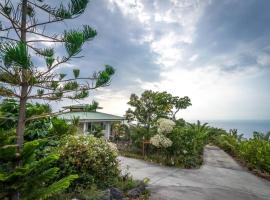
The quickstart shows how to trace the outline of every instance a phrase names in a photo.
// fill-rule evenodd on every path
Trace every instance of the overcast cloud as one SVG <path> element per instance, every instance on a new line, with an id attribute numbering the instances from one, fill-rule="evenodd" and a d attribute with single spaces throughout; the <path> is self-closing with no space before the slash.
<path id="1" fill-rule="evenodd" d="M 75 60 L 68 65 L 62 67 L 61 71 L 69 71 L 70 67 L 75 66 L 81 69 L 82 74 L 90 73 L 101 68 L 105 64 L 109 64 L 115 67 L 117 71 L 110 86 L 91 93 L 90 97 L 82 102 L 87 104 L 93 99 L 97 100 L 104 109 L 102 111 L 114 114 L 123 115 L 128 106 L 126 104 L 131 93 L 139 94 L 147 89 L 166 91 L 178 96 L 190 96 L 193 106 L 179 113 L 179 117 L 183 117 L 187 119 L 270 119 L 270 95 L 269 91 L 270 83 L 270 14 L 269 10 L 270 1 L 266 0 L 161 0 L 92 0 L 84 15 L 72 22 L 68 22 L 61 27 L 54 27 L 54 31 L 57 29 L 78 27 L 83 24 L 89 24 L 98 31 L 98 35 L 95 39 L 85 46 L 83 52 L 84 58 Z M 54 104 L 56 109 L 64 105 L 77 102 L 64 101 L 59 104 Z"/>

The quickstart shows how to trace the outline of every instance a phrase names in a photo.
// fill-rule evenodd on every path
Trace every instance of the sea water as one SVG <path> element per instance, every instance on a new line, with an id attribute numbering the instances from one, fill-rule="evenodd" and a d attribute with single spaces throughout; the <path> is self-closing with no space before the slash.
<path id="1" fill-rule="evenodd" d="M 244 134 L 242 135 L 246 138 L 248 138 L 252 137 L 254 131 L 262 132 L 265 133 L 269 131 L 270 131 L 270 120 L 212 120 L 206 121 L 202 120 L 202 124 L 203 123 L 207 122 L 211 126 L 224 129 L 227 131 L 228 131 L 231 129 L 237 129 L 239 135 L 240 134 Z"/>

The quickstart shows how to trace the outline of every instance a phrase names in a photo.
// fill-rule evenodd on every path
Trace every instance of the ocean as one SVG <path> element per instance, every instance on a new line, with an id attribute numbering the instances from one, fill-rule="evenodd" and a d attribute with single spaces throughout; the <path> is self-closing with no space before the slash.
<path id="1" fill-rule="evenodd" d="M 244 134 L 244 136 L 242 137 L 248 138 L 252 137 L 254 131 L 262 132 L 266 133 L 266 132 L 270 131 L 270 120 L 210 120 L 208 121 L 202 120 L 201 123 L 206 123 L 206 122 L 211 126 L 224 129 L 227 131 L 228 131 L 231 129 L 236 129 L 238 130 L 238 134 Z"/>

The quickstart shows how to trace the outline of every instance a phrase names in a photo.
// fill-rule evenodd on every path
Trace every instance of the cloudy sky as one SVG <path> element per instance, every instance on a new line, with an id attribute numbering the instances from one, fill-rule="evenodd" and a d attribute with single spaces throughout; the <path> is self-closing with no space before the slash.
<path id="1" fill-rule="evenodd" d="M 115 67 L 117 71 L 110 86 L 91 93 L 91 97 L 81 102 L 88 103 L 93 99 L 97 100 L 103 108 L 103 112 L 108 112 L 114 114 L 123 115 L 128 107 L 127 102 L 131 93 L 139 94 L 148 89 L 159 91 L 166 91 L 178 96 L 190 96 L 193 106 L 179 113 L 179 117 L 187 119 L 270 119 L 270 25 L 269 0 L 135 0 L 92 0 L 84 15 L 74 21 L 66 22 L 65 27 L 70 28 L 78 27 L 84 24 L 89 24 L 98 31 L 97 37 L 84 47 L 83 58 L 73 61 L 68 66 L 64 66 L 60 69 L 65 72 L 71 66 L 79 67 L 84 75 L 100 68 L 105 64 L 109 64 Z M 55 105 L 55 108 L 71 103 L 66 101 Z"/>

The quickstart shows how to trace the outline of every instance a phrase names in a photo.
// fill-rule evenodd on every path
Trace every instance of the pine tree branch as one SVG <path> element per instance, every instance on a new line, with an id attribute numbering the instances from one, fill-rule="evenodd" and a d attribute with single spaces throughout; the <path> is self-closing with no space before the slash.
<path id="1" fill-rule="evenodd" d="M 40 33 L 36 31 L 27 30 L 27 32 L 32 34 L 40 36 L 46 38 L 53 40 L 61 41 L 63 40 L 61 40 L 55 36 L 56 37 L 46 35 L 42 33 Z"/>
<path id="2" fill-rule="evenodd" d="M 56 20 L 51 20 L 39 23 L 36 23 L 32 25 L 27 27 L 26 30 L 33 29 L 31 28 L 36 28 L 38 26 L 44 26 L 45 25 L 54 23 L 64 21 L 64 19 L 54 19 Z"/>
<path id="3" fill-rule="evenodd" d="M 51 113 L 46 113 L 41 115 L 37 115 L 30 117 L 26 119 L 26 123 L 28 121 L 40 119 L 44 118 L 49 117 L 55 116 L 67 113 L 70 113 L 68 112 L 64 112 L 69 109 L 68 108 L 61 110 L 57 112 Z"/>
<path id="4" fill-rule="evenodd" d="M 7 15 L 0 10 L 0 14 L 4 17 L 10 21 L 12 26 L 15 31 L 15 32 L 19 39 L 20 37 L 21 39 L 20 35 L 17 30 L 18 28 L 20 31 L 20 25 L 13 19 L 8 15 Z M 2 4 L 0 4 L 0 7 L 3 11 L 4 9 L 4 8 Z"/>
<path id="5" fill-rule="evenodd" d="M 63 94 L 65 94 L 73 92 L 73 93 L 76 92 L 86 91 L 93 90 L 98 88 L 97 86 L 93 87 L 90 87 L 89 86 L 85 87 L 77 88 L 76 90 L 72 89 L 73 90 L 68 90 L 58 91 L 61 92 Z M 58 92 L 54 91 L 56 92 L 43 93 L 45 94 L 38 95 L 40 94 L 28 96 L 28 99 L 31 99 L 42 98 L 40 97 L 44 98 L 48 98 L 46 97 L 51 98 L 48 96 L 53 95 L 54 95 Z M 103 86 L 98 86 L 101 87 Z M 63 98 L 65 97 L 60 97 Z"/>
<path id="6" fill-rule="evenodd" d="M 62 58 L 62 60 L 57 62 L 57 63 L 52 66 L 46 71 L 43 73 L 42 73 L 38 76 L 36 77 L 39 78 L 46 75 L 52 71 L 54 69 L 61 64 L 68 62 L 72 57 L 72 55 L 70 55 L 67 57 Z"/>
<path id="7" fill-rule="evenodd" d="M 28 3 L 34 6 L 47 13 L 54 16 L 56 19 L 57 17 L 54 13 L 49 10 L 48 10 L 41 6 L 29 0 Z"/>
<path id="8" fill-rule="evenodd" d="M 0 36 L 0 39 L 4 39 L 17 42 L 19 42 L 21 41 L 13 38 L 11 38 L 4 36 Z"/>

